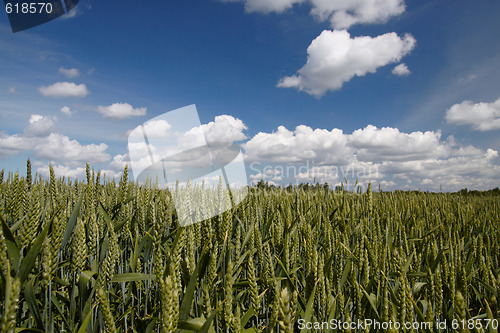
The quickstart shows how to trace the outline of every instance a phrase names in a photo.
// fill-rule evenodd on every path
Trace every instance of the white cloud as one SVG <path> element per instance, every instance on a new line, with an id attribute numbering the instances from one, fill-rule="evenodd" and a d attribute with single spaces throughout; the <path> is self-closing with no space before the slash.
<path id="1" fill-rule="evenodd" d="M 396 66 L 395 66 L 392 72 L 394 75 L 403 76 L 407 76 L 411 74 L 411 72 L 407 66 L 406 64 L 402 63 Z"/>
<path id="2" fill-rule="evenodd" d="M 58 162 L 76 166 L 87 163 L 85 162 L 98 163 L 106 162 L 110 160 L 110 156 L 106 151 L 108 147 L 105 143 L 97 144 L 81 145 L 77 140 L 72 140 L 68 137 L 57 133 L 53 133 L 39 142 L 33 149 L 33 153 L 36 158 L 54 162 Z"/>
<path id="3" fill-rule="evenodd" d="M 380 129 L 373 125 L 369 125 L 362 129 L 355 130 L 352 134 L 346 134 L 340 129 L 313 129 L 304 125 L 299 125 L 293 132 L 282 126 L 278 127 L 277 131 L 272 133 L 259 133 L 242 145 L 248 162 L 261 161 L 276 163 L 302 163 L 309 162 L 319 165 L 348 165 L 354 162 L 368 162 L 377 163 L 393 161 L 409 161 L 447 158 L 451 156 L 457 156 L 476 157 L 484 153 L 481 149 L 470 146 L 460 146 L 452 139 L 441 141 L 441 131 L 434 131 L 405 133 L 396 128 L 386 127 Z M 273 169 L 265 169 L 265 175 L 279 175 L 279 171 L 274 173 Z"/>
<path id="4" fill-rule="evenodd" d="M 188 131 L 179 138 L 179 142 L 181 146 L 188 145 L 200 146 L 206 144 L 205 140 L 209 143 L 228 142 L 232 142 L 244 140 L 248 137 L 242 132 L 248 128 L 240 119 L 227 115 L 221 115 L 215 117 L 214 121 L 207 124 L 203 124 Z"/>
<path id="5" fill-rule="evenodd" d="M 405 10 L 404 0 L 242 0 L 245 4 L 245 8 L 247 12 L 252 12 L 271 13 L 269 12 L 281 13 L 291 8 L 296 4 L 308 3 L 312 7 L 311 14 L 321 21 L 330 21 L 332 27 L 336 29 L 348 28 L 355 24 L 364 24 L 383 23 L 387 21 L 392 17 L 402 14 Z M 239 0 L 222 0 L 225 2 L 234 2 Z"/>
<path id="6" fill-rule="evenodd" d="M 101 171 L 101 177 L 102 181 L 105 177 L 106 180 L 111 179 L 119 180 L 122 177 L 123 173 L 123 169 L 118 171 L 114 170 L 106 169 L 102 170 Z"/>
<path id="7" fill-rule="evenodd" d="M 356 179 L 361 187 L 370 182 L 381 185 L 384 190 L 397 189 L 411 189 L 440 190 L 440 184 L 445 191 L 456 191 L 465 187 L 473 189 L 487 189 L 497 186 L 500 175 L 500 167 L 498 163 L 498 150 L 461 145 L 454 137 L 442 138 L 440 131 L 415 132 L 405 133 L 396 128 L 386 127 L 380 128 L 370 125 L 348 134 L 339 129 L 314 129 L 300 124 L 293 131 L 281 126 L 274 132 L 257 134 L 242 145 L 248 162 L 253 172 L 249 177 L 255 183 L 262 179 L 286 185 L 291 182 L 327 182 L 331 185 L 338 185 L 347 177 L 349 184 L 346 188 L 352 190 Z M 0 158 L 29 151 L 42 175 L 48 174 L 48 163 L 53 164 L 56 174 L 83 179 L 85 162 L 102 164 L 107 178 L 117 177 L 130 162 L 128 154 L 116 154 L 111 160 L 106 144 L 82 144 L 62 134 L 54 133 L 56 118 L 40 115 L 32 115 L 24 132 L 12 135 L 0 132 Z M 205 128 L 217 140 L 242 140 L 246 127 L 240 119 L 225 115 L 214 118 L 213 122 L 197 127 L 198 131 Z M 154 123 L 150 129 L 158 129 L 158 135 L 169 129 L 168 123 Z M 145 164 L 149 163 L 147 149 L 144 145 L 134 147 L 145 154 Z M 174 134 L 186 138 L 182 132 Z"/>
<path id="8" fill-rule="evenodd" d="M 42 95 L 50 97 L 77 97 L 81 98 L 86 96 L 91 92 L 87 88 L 85 84 L 76 84 L 72 82 L 58 82 L 54 84 L 49 86 L 43 86 L 39 87 L 39 90 Z"/>
<path id="9" fill-rule="evenodd" d="M 248 177 L 252 180 L 264 180 L 268 177 L 266 175 L 262 173 L 257 173 L 259 174 L 253 174 Z"/>
<path id="10" fill-rule="evenodd" d="M 389 181 L 383 180 L 378 182 L 379 186 L 380 185 L 382 191 L 384 191 L 388 189 L 389 188 L 395 188 L 397 184 L 393 181 Z"/>
<path id="11" fill-rule="evenodd" d="M 114 156 L 109 166 L 112 170 L 118 171 L 122 171 L 125 167 L 125 166 L 129 164 L 130 160 L 128 154 L 122 154 L 124 155 L 118 154 Z"/>
<path id="12" fill-rule="evenodd" d="M 283 77 L 276 86 L 284 88 L 294 88 L 319 97 L 329 91 L 340 89 L 344 83 L 349 81 L 355 76 L 363 76 L 369 73 L 375 73 L 378 68 L 398 61 L 414 49 L 416 41 L 412 36 L 408 34 L 401 38 L 395 33 L 388 33 L 374 38 L 369 36 L 351 38 L 346 29 L 356 24 L 366 24 L 385 23 L 391 18 L 403 14 L 406 8 L 404 0 L 221 0 L 225 2 L 244 2 L 246 12 L 281 13 L 291 8 L 295 5 L 306 3 L 311 6 L 311 13 L 318 21 L 330 21 L 333 31 L 326 30 L 312 42 L 307 51 L 308 55 L 307 63 L 294 75 Z M 397 75 L 409 75 L 410 71 L 404 63 L 395 67 L 393 73 Z"/>
<path id="13" fill-rule="evenodd" d="M 435 190 L 440 190 L 441 184 L 444 191 L 456 191 L 466 187 L 470 189 L 490 189 L 497 186 L 500 175 L 500 167 L 492 163 L 493 155 L 497 155 L 496 151 L 489 149 L 476 156 L 461 156 L 457 154 L 446 159 L 433 159 L 403 162 L 385 162 L 380 164 L 380 170 L 385 173 L 390 174 L 392 178 L 399 185 L 392 188 L 401 188 L 402 183 L 397 180 L 403 180 L 412 185 L 411 188 L 423 188 Z"/>
<path id="14" fill-rule="evenodd" d="M 150 139 L 154 139 L 165 138 L 169 133 L 170 128 L 171 129 L 172 125 L 167 122 L 166 120 L 161 119 L 159 120 L 155 120 L 149 121 L 144 124 L 144 129 L 147 134 L 149 140 Z"/>
<path id="15" fill-rule="evenodd" d="M 247 126 L 239 119 L 233 117 L 229 115 L 219 115 L 221 116 L 216 116 L 214 121 L 207 124 L 201 126 L 205 134 L 206 138 L 208 142 L 230 142 L 239 141 L 243 140 L 247 138 L 243 131 L 247 129 Z"/>
<path id="16" fill-rule="evenodd" d="M 485 156 L 487 160 L 491 160 L 497 157 L 498 157 L 498 152 L 492 149 L 487 149 Z"/>
<path id="17" fill-rule="evenodd" d="M 68 116 L 70 116 L 74 113 L 76 112 L 74 111 L 73 111 L 67 106 L 63 106 L 60 111 L 64 114 Z"/>
<path id="18" fill-rule="evenodd" d="M 402 37 L 394 33 L 388 33 L 376 37 L 364 36 L 351 38 L 350 34 L 345 30 L 325 30 L 311 43 L 307 50 L 308 56 L 307 62 L 295 75 L 282 78 L 277 87 L 289 88 L 293 87 L 319 97 L 329 90 L 333 91 L 341 88 L 345 82 L 349 81 L 355 76 L 363 76 L 369 73 L 375 73 L 378 68 L 401 60 L 401 58 L 411 52 L 415 46 L 416 41 L 409 33 Z"/>
<path id="19" fill-rule="evenodd" d="M 321 20 L 329 20 L 333 28 L 338 29 L 348 28 L 355 24 L 364 24 L 383 23 L 387 21 L 392 17 L 402 14 L 405 10 L 404 0 L 310 0 L 313 6 L 311 13 Z"/>
<path id="20" fill-rule="evenodd" d="M 258 133 L 243 145 L 251 170 L 257 173 L 250 180 L 282 179 L 285 184 L 289 182 L 327 182 L 331 185 L 339 185 L 347 176 L 351 187 L 357 179 L 363 187 L 370 181 L 380 183 L 384 189 L 418 188 L 438 190 L 441 183 L 445 191 L 454 191 L 465 187 L 479 189 L 488 189 L 497 184 L 500 177 L 500 167 L 494 163 L 498 156 L 498 152 L 492 149 L 483 150 L 477 147 L 460 145 L 452 136 L 442 140 L 440 131 L 434 131 L 405 133 L 396 128 L 385 127 L 381 128 L 369 125 L 350 134 L 346 134 L 339 130 L 312 129 L 308 126 L 300 125 L 293 132 L 281 126 L 273 133 Z"/>
<path id="21" fill-rule="evenodd" d="M 472 101 L 464 101 L 461 103 L 453 105 L 450 109 L 447 110 L 445 117 L 447 123 L 461 125 L 471 125 L 474 130 L 485 131 L 500 129 L 500 98 L 491 103 L 485 103 L 483 102 L 474 104 Z"/>
<path id="22" fill-rule="evenodd" d="M 12 86 L 8 88 L 8 93 L 11 94 L 15 94 L 16 92 L 16 87 L 14 86 Z"/>
<path id="23" fill-rule="evenodd" d="M 80 74 L 79 70 L 76 68 L 71 68 L 67 69 L 63 67 L 60 67 L 58 72 L 69 78 L 73 78 L 79 76 Z"/>
<path id="24" fill-rule="evenodd" d="M 10 135 L 0 132 L 0 159 L 9 156 L 17 155 L 22 151 L 26 151 L 32 149 L 34 143 L 37 139 L 34 137 L 24 137 L 23 135 L 19 134 Z"/>
<path id="25" fill-rule="evenodd" d="M 31 137 L 44 137 L 55 131 L 56 131 L 55 118 L 39 115 L 31 115 L 29 121 L 29 125 L 25 129 L 25 135 Z"/>
<path id="26" fill-rule="evenodd" d="M 54 163 L 63 164 L 67 166 L 79 166 L 87 162 L 94 163 L 102 163 L 110 161 L 110 156 L 106 151 L 108 147 L 105 143 L 82 145 L 77 141 L 59 133 L 55 133 L 56 129 L 55 123 L 56 119 L 52 117 L 39 115 L 32 115 L 29 120 L 29 124 L 25 129 L 23 134 L 19 134 L 9 135 L 4 133 L 0 133 L 0 158 L 8 156 L 16 155 L 24 151 L 31 152 L 32 156 L 40 160 L 44 160 L 50 163 Z"/>
<path id="27" fill-rule="evenodd" d="M 451 148 L 449 144 L 440 141 L 441 133 L 432 131 L 422 132 L 402 133 L 396 128 L 385 127 L 380 129 L 372 125 L 369 125 L 363 129 L 355 130 L 349 137 L 349 145 L 356 151 L 358 160 L 363 161 L 381 162 L 384 161 L 407 161 L 446 157 L 451 153 Z"/>
<path id="28" fill-rule="evenodd" d="M 291 8 L 295 4 L 304 2 L 304 0 L 245 0 L 245 10 L 248 12 L 257 12 L 268 13 L 273 12 L 280 13 L 285 11 Z"/>
<path id="29" fill-rule="evenodd" d="M 280 175 L 282 171 L 278 169 L 269 169 L 265 170 L 265 172 L 266 175 L 274 176 L 278 176 Z"/>
<path id="30" fill-rule="evenodd" d="M 86 168 L 82 167 L 72 168 L 62 165 L 56 164 L 58 165 L 52 165 L 56 177 L 63 177 L 82 180 L 86 178 Z M 36 163 L 40 165 L 37 168 L 37 173 L 43 177 L 48 178 L 50 177 L 50 173 L 49 166 L 41 163 Z"/>
<path id="31" fill-rule="evenodd" d="M 76 167 L 72 168 L 65 165 L 59 164 L 52 164 L 53 169 L 56 177 L 63 177 L 82 180 L 86 179 L 86 167 Z M 104 178 L 109 179 L 117 179 L 121 177 L 123 170 L 119 171 L 110 170 L 104 169 L 106 170 L 99 170 L 101 174 L 100 178 L 102 183 Z M 50 177 L 49 165 L 44 163 L 36 162 L 37 169 L 36 170 L 39 175 L 46 178 Z"/>
<path id="32" fill-rule="evenodd" d="M 101 113 L 105 117 L 117 120 L 119 120 L 131 117 L 143 116 L 146 115 L 147 108 L 143 107 L 137 108 L 133 108 L 131 104 L 125 103 L 115 103 L 109 106 L 97 106 L 97 112 Z"/>
<path id="33" fill-rule="evenodd" d="M 301 125 L 296 128 L 295 131 L 291 131 L 282 126 L 278 127 L 278 131 L 271 133 L 264 133 L 260 132 L 247 142 L 242 145 L 245 151 L 248 161 L 267 161 L 279 163 L 286 163 L 311 161 L 315 161 L 319 163 L 333 163 L 346 164 L 352 155 L 352 149 L 348 147 L 347 136 L 339 129 L 334 129 L 330 131 L 323 129 L 316 129 L 314 130 L 307 126 Z"/>
<path id="34" fill-rule="evenodd" d="M 34 114 L 36 115 L 31 115 L 29 121 L 30 124 L 32 124 L 43 119 L 44 117 L 45 116 Z"/>

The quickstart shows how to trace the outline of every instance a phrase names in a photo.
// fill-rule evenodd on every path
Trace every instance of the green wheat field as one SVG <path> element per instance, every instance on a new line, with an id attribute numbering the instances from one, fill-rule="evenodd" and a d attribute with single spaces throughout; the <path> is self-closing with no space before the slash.
<path id="1" fill-rule="evenodd" d="M 27 173 L 0 174 L 0 331 L 5 332 L 259 332 L 399 331 L 395 329 L 300 329 L 298 322 L 328 322 L 335 319 L 346 323 L 367 319 L 383 322 L 424 322 L 432 324 L 422 331 L 434 332 L 443 331 L 436 323 L 447 321 L 449 331 L 472 332 L 496 332 L 500 310 L 500 191 L 447 193 L 401 192 L 360 191 L 356 193 L 316 186 L 277 188 L 263 184 L 249 189 L 249 194 L 240 205 L 214 218 L 181 228 L 169 191 L 158 189 L 154 182 L 141 186 L 129 181 L 126 168 L 120 181 L 106 180 L 87 166 L 87 180 L 56 179 L 51 167 L 49 180 L 32 176 L 29 160 Z M 451 322 L 466 323 L 452 330 Z M 211 203 L 215 208 L 222 203 L 215 199 Z"/>

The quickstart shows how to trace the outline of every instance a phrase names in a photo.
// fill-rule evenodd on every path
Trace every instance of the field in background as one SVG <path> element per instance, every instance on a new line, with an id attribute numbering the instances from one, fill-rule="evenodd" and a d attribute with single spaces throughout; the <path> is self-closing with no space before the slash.
<path id="1" fill-rule="evenodd" d="M 154 185 L 140 187 L 127 180 L 127 169 L 119 183 L 107 180 L 103 186 L 99 175 L 87 167 L 87 179 L 84 183 L 56 179 L 52 169 L 50 180 L 32 179 L 29 166 L 27 176 L 0 174 L 0 268 L 1 332 L 22 332 L 18 328 L 35 328 L 31 332 L 173 332 L 179 330 L 203 332 L 297 332 L 299 319 L 309 322 L 325 322 L 333 319 L 348 322 L 369 318 L 384 322 L 431 322 L 435 326 L 437 322 L 476 319 L 500 319 L 498 298 L 500 290 L 500 196 L 496 191 L 477 193 L 372 192 L 360 193 L 336 191 L 318 186 L 284 189 L 259 186 L 251 189 L 247 198 L 237 207 L 209 220 L 186 227 L 180 227 L 168 190 L 156 190 Z M 487 328 L 469 331 L 497 332 L 491 325 Z M 222 205 L 216 199 L 211 205 Z"/>

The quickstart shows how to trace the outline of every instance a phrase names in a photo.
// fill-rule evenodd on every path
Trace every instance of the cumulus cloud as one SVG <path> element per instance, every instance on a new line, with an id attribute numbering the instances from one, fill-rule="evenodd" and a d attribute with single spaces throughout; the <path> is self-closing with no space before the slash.
<path id="1" fill-rule="evenodd" d="M 39 90 L 42 95 L 50 97 L 54 97 L 58 98 L 63 97 L 76 97 L 81 98 L 86 96 L 91 92 L 87 88 L 85 84 L 78 84 L 71 82 L 58 82 L 54 84 L 47 86 L 43 86 L 39 87 Z"/>
<path id="2" fill-rule="evenodd" d="M 382 23 L 386 22 L 392 17 L 402 14 L 405 10 L 404 0 L 354 0 L 350 1 L 336 0 L 310 0 L 313 6 L 311 13 L 321 20 L 329 20 L 333 28 L 338 29 L 348 28 L 355 24 L 365 24 Z"/>
<path id="3" fill-rule="evenodd" d="M 307 126 L 302 125 L 297 127 L 294 131 L 290 131 L 283 126 L 278 127 L 278 131 L 271 133 L 265 133 L 261 132 L 242 145 L 245 151 L 248 161 L 268 161 L 280 163 L 289 163 L 296 162 L 315 161 L 319 163 L 332 163 L 345 164 L 352 155 L 352 150 L 348 145 L 347 138 L 341 129 L 334 129 L 330 131 L 323 129 L 313 129 Z"/>
<path id="4" fill-rule="evenodd" d="M 365 186 L 370 182 L 381 185 L 384 190 L 397 189 L 414 189 L 439 190 L 441 184 L 444 191 L 455 191 L 463 188 L 486 189 L 497 186 L 500 173 L 498 162 L 498 151 L 460 144 L 454 137 L 443 138 L 440 131 L 415 132 L 407 133 L 392 127 L 378 127 L 371 125 L 346 133 L 339 129 L 315 129 L 301 124 L 292 131 L 281 125 L 272 133 L 261 132 L 248 139 L 242 146 L 251 171 L 248 178 L 255 183 L 262 179 L 277 184 L 308 182 L 327 182 L 331 185 L 338 185 L 347 179 L 351 187 L 357 180 L 359 185 Z M 0 132 L 0 158 L 17 154 L 23 151 L 30 151 L 42 175 L 48 174 L 48 165 L 53 164 L 56 174 L 80 179 L 84 177 L 84 162 L 104 164 L 103 173 L 109 178 L 119 176 L 126 165 L 131 163 L 128 154 L 117 154 L 111 159 L 106 144 L 82 144 L 64 135 L 55 132 L 55 118 L 39 115 L 32 115 L 24 132 L 12 135 Z M 216 117 L 214 121 L 183 133 L 173 132 L 168 122 L 151 123 L 149 128 L 161 138 L 164 133 L 186 139 L 200 132 L 216 141 L 236 141 L 247 140 L 244 132 L 247 128 L 242 120 L 226 115 Z M 137 143 L 137 147 L 128 146 L 145 154 L 145 162 L 148 166 L 150 162 L 145 143 Z M 163 156 L 162 152 L 152 149 L 153 155 Z"/>
<path id="5" fill-rule="evenodd" d="M 366 24 L 385 23 L 391 18 L 403 14 L 406 8 L 404 0 L 255 0 L 221 0 L 225 2 L 244 2 L 246 12 L 277 13 L 283 12 L 298 4 L 306 4 L 311 6 L 311 14 L 319 21 L 329 21 L 334 31 L 326 30 L 312 42 L 307 51 L 308 55 L 307 63 L 294 75 L 283 77 L 276 86 L 284 88 L 296 88 L 318 97 L 329 91 L 340 89 L 344 83 L 349 81 L 355 76 L 363 76 L 369 73 L 375 73 L 378 68 L 398 61 L 415 47 L 416 40 L 410 35 L 400 37 L 395 33 L 389 33 L 374 38 L 365 36 L 353 38 L 345 30 L 356 24 Z M 402 76 L 409 75 L 410 71 L 405 64 L 400 64 L 393 69 L 393 74 Z"/>
<path id="6" fill-rule="evenodd" d="M 63 177 L 75 179 L 79 179 L 81 180 L 86 178 L 86 167 L 80 167 L 72 168 L 62 165 L 59 164 L 55 165 L 51 165 L 57 178 Z M 36 172 L 43 177 L 48 178 L 50 177 L 50 172 L 49 165 L 42 163 L 36 163 L 35 166 L 37 166 Z"/>
<path id="7" fill-rule="evenodd" d="M 358 160 L 365 161 L 379 162 L 386 161 L 404 161 L 419 160 L 433 158 L 447 157 L 450 153 L 451 148 L 449 144 L 440 142 L 441 133 L 432 131 L 422 132 L 402 133 L 397 128 L 385 127 L 380 129 L 372 125 L 369 125 L 362 129 L 355 130 L 349 137 L 349 145 L 356 151 Z"/>
<path id="8" fill-rule="evenodd" d="M 24 151 L 31 151 L 32 156 L 38 159 L 53 163 L 63 164 L 67 166 L 78 166 L 87 162 L 96 163 L 102 163 L 110 161 L 110 156 L 106 151 L 108 147 L 105 143 L 82 145 L 77 141 L 56 132 L 56 118 L 39 115 L 32 115 L 29 120 L 29 123 L 22 134 L 20 133 L 11 135 L 4 133 L 0 133 L 0 158 L 19 154 Z"/>
<path id="9" fill-rule="evenodd" d="M 464 187 L 486 189 L 490 188 L 500 177 L 500 166 L 494 164 L 494 160 L 498 157 L 498 152 L 492 149 L 484 150 L 478 147 L 461 145 L 452 137 L 442 139 L 440 131 L 415 132 L 405 133 L 396 128 L 386 127 L 380 128 L 370 125 L 347 134 L 338 129 L 329 130 L 321 129 L 313 129 L 302 124 L 292 131 L 281 126 L 273 133 L 258 133 L 243 145 L 248 163 L 255 174 L 250 180 L 275 180 L 282 179 L 285 183 L 292 182 L 327 182 L 332 185 L 338 185 L 346 177 L 353 181 L 359 180 L 358 184 L 366 184 L 370 181 L 380 183 L 386 189 L 423 188 L 439 190 L 439 185 L 443 185 L 446 190 L 458 190 Z"/>
<path id="10" fill-rule="evenodd" d="M 39 115 L 31 115 L 29 121 L 29 125 L 25 129 L 25 135 L 30 137 L 34 136 L 35 137 L 44 137 L 55 131 L 56 131 L 55 118 Z"/>
<path id="11" fill-rule="evenodd" d="M 375 73 L 377 69 L 388 64 L 398 62 L 415 48 L 416 42 L 415 38 L 408 34 L 401 37 L 394 33 L 388 33 L 376 37 L 364 36 L 351 38 L 350 34 L 345 30 L 325 30 L 311 43 L 307 50 L 308 56 L 307 63 L 294 75 L 282 78 L 278 83 L 278 87 L 297 89 L 319 97 L 329 90 L 333 91 L 341 88 L 343 84 L 349 81 L 355 76 L 363 76 L 369 73 Z"/>
<path id="12" fill-rule="evenodd" d="M 106 151 L 108 147 L 106 144 L 102 143 L 97 145 L 97 144 L 82 145 L 77 140 L 72 140 L 68 137 L 57 133 L 51 133 L 50 135 L 39 142 L 33 150 L 33 154 L 37 158 L 49 161 L 63 162 L 69 165 L 81 165 L 82 163 L 91 162 L 100 163 L 109 161 L 110 156 Z"/>
<path id="13" fill-rule="evenodd" d="M 58 72 L 69 78 L 73 78 L 79 76 L 80 74 L 79 70 L 76 68 L 71 68 L 67 69 L 63 67 L 60 67 Z"/>
<path id="14" fill-rule="evenodd" d="M 252 180 L 263 180 L 267 178 L 267 175 L 262 173 L 256 173 L 258 174 L 253 174 L 248 177 Z"/>
<path id="15" fill-rule="evenodd" d="M 304 125 L 300 125 L 293 131 L 281 126 L 273 133 L 259 133 L 242 145 L 248 161 L 265 161 L 275 163 L 297 163 L 312 162 L 318 165 L 348 165 L 354 161 L 378 163 L 393 161 L 413 161 L 446 158 L 456 155 L 472 157 L 476 157 L 484 153 L 481 149 L 470 146 L 459 146 L 454 139 L 442 140 L 440 131 L 434 131 L 405 133 L 396 128 L 387 127 L 379 128 L 369 124 L 365 128 L 356 130 L 351 134 L 346 134 L 340 129 L 313 129 Z"/>
<path id="16" fill-rule="evenodd" d="M 170 134 L 169 131 L 172 127 L 173 126 L 166 121 L 166 120 L 161 119 L 159 120 L 155 120 L 149 121 L 144 124 L 144 129 L 147 134 L 149 140 L 150 139 L 158 139 L 167 137 Z"/>
<path id="17" fill-rule="evenodd" d="M 26 137 L 20 134 L 9 135 L 5 133 L 0 132 L 0 159 L 10 156 L 16 155 L 23 151 L 31 150 L 36 139 L 37 138 L 31 137 Z"/>
<path id="18" fill-rule="evenodd" d="M 194 132 L 189 132 L 185 135 L 195 134 L 196 131 L 201 131 L 205 136 L 208 143 L 215 142 L 232 142 L 244 140 L 248 137 L 243 133 L 248 127 L 239 119 L 233 117 L 229 115 L 219 115 L 221 116 L 216 116 L 214 121 L 207 124 L 203 124 L 200 128 L 194 129 Z"/>
<path id="19" fill-rule="evenodd" d="M 492 163 L 492 159 L 497 156 L 497 152 L 491 149 L 489 149 L 476 156 L 461 156 L 458 154 L 445 159 L 432 159 L 402 162 L 387 162 L 379 164 L 379 169 L 391 176 L 392 180 L 398 185 L 392 187 L 393 189 L 416 188 L 439 190 L 442 184 L 444 191 L 456 191 L 464 188 L 481 189 L 485 190 L 497 186 L 500 173 L 500 167 Z"/>
<path id="20" fill-rule="evenodd" d="M 278 169 L 267 169 L 265 172 L 266 175 L 279 176 L 281 173 L 282 172 Z"/>
<path id="21" fill-rule="evenodd" d="M 97 112 L 101 113 L 104 117 L 116 120 L 119 120 L 131 117 L 143 116 L 146 115 L 147 108 L 143 107 L 137 108 L 133 108 L 133 106 L 127 103 L 115 103 L 108 106 L 97 106 Z"/>
<path id="22" fill-rule="evenodd" d="M 491 103 L 474 103 L 468 100 L 458 104 L 453 105 L 450 109 L 447 110 L 445 117 L 447 123 L 461 125 L 470 125 L 474 130 L 483 131 L 496 130 L 500 129 L 500 98 Z"/>
<path id="23" fill-rule="evenodd" d="M 214 121 L 193 128 L 184 133 L 180 133 L 178 140 L 179 148 L 197 147 L 212 143 L 222 143 L 220 142 L 230 143 L 240 141 L 247 139 L 246 135 L 243 132 L 248 128 L 240 119 L 227 115 L 221 115 L 215 117 Z"/>
<path id="24" fill-rule="evenodd" d="M 69 167 L 65 165 L 59 164 L 52 164 L 52 167 L 57 178 L 63 177 L 82 180 L 86 178 L 86 167 Z M 122 175 L 123 170 L 119 171 L 105 169 L 103 170 L 99 170 L 101 173 L 101 181 L 103 181 L 104 177 L 107 179 L 119 179 Z M 37 162 L 33 164 L 37 167 L 36 172 L 43 177 L 46 178 L 50 177 L 49 165 L 45 163 Z"/>
<path id="25" fill-rule="evenodd" d="M 406 64 L 402 63 L 393 68 L 392 72 L 394 75 L 401 76 L 407 76 L 411 74 L 411 72 L 407 66 Z"/>
<path id="26" fill-rule="evenodd" d="M 64 114 L 68 116 L 70 116 L 74 113 L 76 112 L 74 111 L 73 111 L 67 106 L 63 106 L 60 111 Z"/>
<path id="27" fill-rule="evenodd" d="M 404 0 L 353 0 L 349 1 L 341 0 L 242 0 L 245 4 L 245 8 L 247 12 L 255 12 L 268 13 L 272 12 L 279 13 L 283 12 L 291 8 L 296 4 L 306 3 L 311 6 L 311 14 L 321 21 L 330 21 L 332 27 L 336 29 L 348 28 L 355 24 L 364 24 L 383 23 L 387 21 L 392 17 L 402 14 L 405 10 Z M 239 0 L 222 0 L 226 2 L 234 2 Z"/>
<path id="28" fill-rule="evenodd" d="M 98 145 L 94 144 L 84 145 L 75 140 L 71 140 L 69 137 L 56 133 L 52 133 L 45 137 L 37 137 L 17 134 L 15 135 L 0 135 L 0 158 L 18 154 L 23 151 L 32 151 L 33 156 L 39 159 L 52 162 L 65 163 L 66 165 L 75 166 L 88 162 L 100 163 L 109 161 L 110 157 L 106 151 L 108 147 L 106 144 L 102 143 Z"/>
<path id="29" fill-rule="evenodd" d="M 114 156 L 113 159 L 109 165 L 109 167 L 112 169 L 110 170 L 120 171 L 124 170 L 125 166 L 129 165 L 130 159 L 128 155 L 129 154 L 118 154 Z"/>

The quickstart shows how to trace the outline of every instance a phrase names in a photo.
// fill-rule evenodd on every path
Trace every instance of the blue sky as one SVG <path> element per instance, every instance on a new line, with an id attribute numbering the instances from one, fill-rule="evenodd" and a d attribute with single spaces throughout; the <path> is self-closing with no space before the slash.
<path id="1" fill-rule="evenodd" d="M 494 0 L 472 1 L 361 0 L 348 2 L 333 0 L 266 0 L 223 1 L 215 0 L 160 1 L 149 2 L 126 0 L 120 2 L 81 0 L 78 7 L 65 16 L 35 28 L 12 34 L 6 13 L 0 15 L 0 169 L 24 172 L 25 159 L 30 157 L 39 173 L 46 176 L 49 163 L 54 166 L 58 174 L 82 178 L 86 160 L 109 176 L 118 176 L 128 158 L 127 133 L 141 123 L 171 110 L 195 103 L 202 122 L 214 130 L 232 126 L 233 139 L 242 145 L 251 180 L 264 179 L 278 184 L 305 181 L 319 181 L 337 184 L 347 175 L 363 184 L 370 181 L 387 189 L 406 189 L 455 190 L 465 188 L 489 189 L 500 185 L 500 74 L 500 3 Z M 286 166 L 303 166 L 299 172 L 285 174 Z"/>

